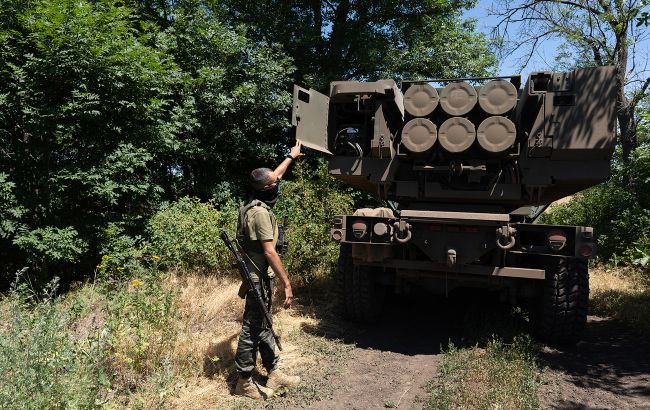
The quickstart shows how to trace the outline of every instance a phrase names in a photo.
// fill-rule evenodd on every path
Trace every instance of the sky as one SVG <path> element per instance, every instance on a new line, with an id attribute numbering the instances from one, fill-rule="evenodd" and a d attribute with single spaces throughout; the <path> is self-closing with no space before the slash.
<path id="1" fill-rule="evenodd" d="M 498 75 L 506 75 L 521 74 L 526 77 L 530 72 L 551 70 L 555 60 L 555 51 L 563 42 L 558 39 L 549 39 L 540 45 L 532 57 L 529 63 L 522 71 L 516 63 L 523 58 L 528 51 L 524 49 L 519 50 L 508 57 L 504 57 L 499 63 L 500 65 Z M 464 13 L 464 18 L 472 18 L 477 20 L 477 29 L 489 35 L 491 31 L 498 22 L 497 17 L 489 15 L 488 11 L 493 2 L 492 0 L 479 0 L 478 4 L 473 8 Z M 637 48 L 638 55 L 650 56 L 650 39 L 646 39 Z M 512 26 L 512 33 L 516 33 L 518 26 Z"/>

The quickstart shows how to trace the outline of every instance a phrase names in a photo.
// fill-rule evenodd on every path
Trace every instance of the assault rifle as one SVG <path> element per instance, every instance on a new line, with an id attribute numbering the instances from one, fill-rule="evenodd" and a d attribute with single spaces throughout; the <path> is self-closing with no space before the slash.
<path id="1" fill-rule="evenodd" d="M 234 256 L 238 266 L 240 274 L 245 283 L 249 288 L 249 290 L 254 296 L 258 306 L 269 326 L 269 328 L 275 340 L 279 350 L 283 351 L 279 336 L 275 332 L 272 325 L 272 318 L 270 313 L 259 290 L 255 285 L 247 265 L 238 251 L 235 246 L 235 243 L 239 249 L 240 247 L 239 243 L 235 240 L 235 242 L 232 241 L 224 229 L 221 234 L 221 238 Z"/>

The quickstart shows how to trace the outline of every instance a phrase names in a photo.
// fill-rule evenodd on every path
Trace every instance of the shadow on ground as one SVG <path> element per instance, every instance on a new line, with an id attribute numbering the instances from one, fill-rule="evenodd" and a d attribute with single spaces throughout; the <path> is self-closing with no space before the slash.
<path id="1" fill-rule="evenodd" d="M 447 296 L 437 296 L 425 293 L 406 296 L 394 295 L 387 300 L 380 318 L 374 324 L 365 324 L 353 323 L 340 320 L 332 313 L 332 306 L 314 306 L 314 313 L 321 320 L 318 326 L 306 325 L 302 329 L 309 333 L 343 340 L 347 343 L 353 343 L 359 348 L 393 352 L 412 356 L 422 354 L 439 354 L 451 341 L 456 345 L 483 345 L 494 336 L 509 340 L 516 332 L 526 328 L 526 318 L 519 314 L 508 304 L 500 303 L 497 294 L 475 291 L 468 289 L 460 289 Z"/>
<path id="2" fill-rule="evenodd" d="M 305 326 L 304 330 L 310 333 L 343 340 L 360 348 L 403 354 L 410 356 L 439 354 L 452 342 L 457 346 L 483 346 L 494 336 L 507 343 L 516 335 L 522 333 L 532 334 L 532 325 L 526 309 L 515 308 L 500 301 L 496 294 L 461 289 L 451 294 L 448 298 L 426 294 L 393 297 L 388 301 L 380 318 L 375 324 L 359 324 L 341 321 L 333 314 L 331 305 L 313 306 L 313 312 L 320 320 L 319 326 Z M 556 383 L 558 391 L 543 400 L 545 407 L 554 408 L 650 408 L 650 341 L 615 319 L 590 316 L 582 341 L 574 346 L 551 347 L 539 344 L 537 354 L 541 366 L 549 368 L 550 383 Z"/>
<path id="3" fill-rule="evenodd" d="M 565 391 L 572 390 L 576 397 L 561 397 L 556 403 L 548 403 L 548 407 L 557 408 L 620 408 L 619 404 L 624 404 L 623 407 L 641 408 L 650 408 L 650 344 L 648 340 L 616 320 L 594 316 L 590 316 L 583 339 L 574 346 L 558 348 L 545 347 L 541 349 L 539 357 L 548 368 L 561 372 L 564 376 Z"/>

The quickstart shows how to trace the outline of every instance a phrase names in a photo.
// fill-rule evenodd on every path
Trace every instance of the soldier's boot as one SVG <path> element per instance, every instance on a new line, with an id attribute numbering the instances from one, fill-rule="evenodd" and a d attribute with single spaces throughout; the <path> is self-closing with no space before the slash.
<path id="1" fill-rule="evenodd" d="M 269 375 L 267 380 L 266 387 L 276 390 L 282 387 L 290 387 L 299 384 L 301 380 L 299 376 L 290 376 L 286 374 L 281 371 L 276 369 L 272 371 Z"/>
<path id="2" fill-rule="evenodd" d="M 273 390 L 267 387 L 262 386 L 256 383 L 250 378 L 239 378 L 237 384 L 235 388 L 234 393 L 236 395 L 242 396 L 257 400 L 266 400 L 274 394 Z"/>

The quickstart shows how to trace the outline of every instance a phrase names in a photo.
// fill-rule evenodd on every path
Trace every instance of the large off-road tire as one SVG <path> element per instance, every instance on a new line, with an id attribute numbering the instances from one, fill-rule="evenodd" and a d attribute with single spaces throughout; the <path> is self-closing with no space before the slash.
<path id="1" fill-rule="evenodd" d="M 573 344 L 579 340 L 584 330 L 587 318 L 589 295 L 589 279 L 587 261 L 579 258 L 555 258 L 546 265 L 546 275 L 543 292 L 543 297 L 538 327 L 539 334 L 542 339 L 553 344 Z"/>
<path id="2" fill-rule="evenodd" d="M 352 256 L 351 248 L 351 244 L 341 244 L 336 279 L 337 310 L 344 318 L 358 322 L 371 323 L 377 320 L 384 302 L 385 292 L 385 288 L 377 283 L 372 267 L 364 266 L 355 266 Z"/>

